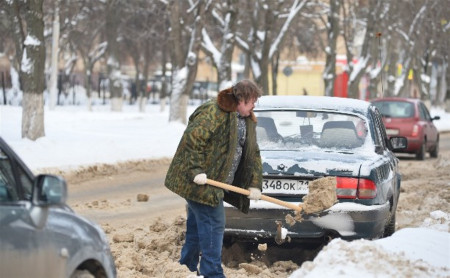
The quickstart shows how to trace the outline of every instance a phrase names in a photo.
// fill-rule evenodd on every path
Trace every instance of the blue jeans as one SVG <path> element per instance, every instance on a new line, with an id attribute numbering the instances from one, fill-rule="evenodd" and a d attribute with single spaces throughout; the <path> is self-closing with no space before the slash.
<path id="1" fill-rule="evenodd" d="M 187 200 L 188 208 L 188 212 L 186 225 L 187 227 L 185 243 L 181 251 L 180 264 L 184 264 L 192 271 L 197 271 L 200 253 L 201 251 L 200 270 L 200 274 L 207 278 L 220 278 L 224 277 L 221 261 L 223 238 L 225 226 L 225 213 L 222 199 L 218 206 L 214 207 Z"/>

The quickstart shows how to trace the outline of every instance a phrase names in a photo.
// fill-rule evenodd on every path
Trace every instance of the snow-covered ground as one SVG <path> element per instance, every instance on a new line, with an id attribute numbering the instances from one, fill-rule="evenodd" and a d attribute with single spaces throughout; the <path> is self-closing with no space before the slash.
<path id="1" fill-rule="evenodd" d="M 64 170 L 74 169 L 81 166 L 99 163 L 113 164 L 121 161 L 172 157 L 184 130 L 185 126 L 179 123 L 168 123 L 168 109 L 161 113 L 159 105 L 147 105 L 145 113 L 139 113 L 137 105 L 124 105 L 122 112 L 111 112 L 109 106 L 95 105 L 90 113 L 85 106 L 57 106 L 52 112 L 45 107 L 45 137 L 32 141 L 21 138 L 21 106 L 0 106 L 0 134 L 35 172 L 47 168 L 58 168 Z M 323 249 L 313 262 L 304 263 L 291 277 L 359 277 L 363 275 L 367 277 L 450 277 L 450 253 L 449 212 L 435 211 L 430 213 L 430 217 L 421 228 L 408 228 L 400 230 L 391 237 L 374 241 L 360 240 L 349 242 L 336 239 Z M 441 110 L 431 109 L 432 116 L 440 115 L 442 119 L 435 122 L 441 132 L 450 131 L 450 114 Z M 187 113 L 192 113 L 196 106 L 190 106 Z M 360 250 L 355 258 L 355 250 Z"/>

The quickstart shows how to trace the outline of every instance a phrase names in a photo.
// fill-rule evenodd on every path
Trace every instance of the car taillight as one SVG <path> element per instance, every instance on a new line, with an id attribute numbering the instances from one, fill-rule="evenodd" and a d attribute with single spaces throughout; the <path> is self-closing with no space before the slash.
<path id="1" fill-rule="evenodd" d="M 413 127 L 413 128 L 411 136 L 414 137 L 418 136 L 419 132 L 419 127 L 416 123 Z"/>
<path id="2" fill-rule="evenodd" d="M 376 185 L 375 184 L 372 180 L 364 179 L 359 179 L 358 196 L 359 199 L 371 199 L 375 198 L 377 191 Z"/>
<path id="3" fill-rule="evenodd" d="M 357 192 L 358 180 L 357 178 L 353 178 L 337 177 L 336 179 L 337 183 L 336 188 L 337 198 L 342 199 L 356 199 Z"/>
<path id="4" fill-rule="evenodd" d="M 371 199 L 375 197 L 377 192 L 375 183 L 372 181 L 367 179 L 363 179 L 343 177 L 336 177 L 337 182 L 336 189 L 337 198 L 342 199 L 357 199 L 355 198 L 364 199 Z"/>

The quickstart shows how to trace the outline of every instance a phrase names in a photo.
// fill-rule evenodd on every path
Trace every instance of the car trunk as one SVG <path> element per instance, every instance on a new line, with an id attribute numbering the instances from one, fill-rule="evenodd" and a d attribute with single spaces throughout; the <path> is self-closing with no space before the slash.
<path id="1" fill-rule="evenodd" d="M 414 118 L 383 118 L 383 122 L 384 122 L 386 128 L 386 132 L 388 136 L 404 136 L 408 137 L 412 135 L 413 128 L 415 123 L 416 123 L 416 119 Z"/>

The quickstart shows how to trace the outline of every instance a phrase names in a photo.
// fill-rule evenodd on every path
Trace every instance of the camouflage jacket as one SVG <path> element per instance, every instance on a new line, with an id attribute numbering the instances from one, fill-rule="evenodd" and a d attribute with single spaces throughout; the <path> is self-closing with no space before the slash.
<path id="1" fill-rule="evenodd" d="M 165 179 L 165 186 L 182 197 L 196 202 L 212 206 L 217 206 L 221 198 L 247 214 L 250 202 L 246 196 L 232 192 L 225 192 L 221 189 L 210 185 L 198 185 L 193 182 L 194 177 L 200 173 L 205 173 L 209 179 L 224 182 L 230 171 L 237 142 L 237 114 L 236 109 L 237 105 L 230 95 L 220 93 L 217 98 L 209 101 L 198 107 L 190 117 L 187 127 L 182 137 L 172 161 Z M 256 140 L 256 116 L 252 113 L 246 120 L 246 139 L 241 159 L 232 184 L 244 188 L 255 187 L 261 189 L 262 183 L 262 170 L 260 153 Z"/>

